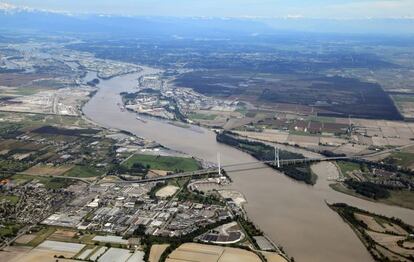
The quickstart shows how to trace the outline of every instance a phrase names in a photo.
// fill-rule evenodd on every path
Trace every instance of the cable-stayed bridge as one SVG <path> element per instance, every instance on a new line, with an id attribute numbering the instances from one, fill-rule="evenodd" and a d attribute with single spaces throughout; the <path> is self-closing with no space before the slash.
<path id="1" fill-rule="evenodd" d="M 228 169 L 229 172 L 243 171 L 259 169 L 264 168 L 268 168 L 269 166 L 279 168 L 283 166 L 290 165 L 313 162 L 328 161 L 354 159 L 359 157 L 348 157 L 344 156 L 336 157 L 303 158 L 291 159 L 280 159 L 278 151 L 276 148 L 275 158 L 274 160 L 264 161 L 253 161 L 249 162 L 237 163 L 225 165 L 221 165 L 220 154 L 218 154 L 217 161 L 217 167 L 213 167 L 189 172 L 185 172 L 168 175 L 161 177 L 149 178 L 137 180 L 123 180 L 107 182 L 108 183 L 116 183 L 120 184 L 129 183 L 142 183 L 162 181 L 170 179 L 186 177 L 195 177 L 205 175 L 213 174 L 217 174 L 221 175 L 223 169 Z"/>

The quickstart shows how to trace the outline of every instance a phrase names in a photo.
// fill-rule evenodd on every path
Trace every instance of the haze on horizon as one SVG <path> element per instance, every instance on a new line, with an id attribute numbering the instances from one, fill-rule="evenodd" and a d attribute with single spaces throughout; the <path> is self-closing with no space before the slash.
<path id="1" fill-rule="evenodd" d="M 0 7 L 25 7 L 29 8 L 51 10 L 63 12 L 77 13 L 122 15 L 145 16 L 161 16 L 184 17 L 192 16 L 205 17 L 261 17 L 274 18 L 272 17 L 301 18 L 344 19 L 389 18 L 414 18 L 414 1 L 410 0 L 294 0 L 290 1 L 276 0 L 206 0 L 202 1 L 184 0 L 121 0 L 117 1 L 109 0 L 90 0 L 86 1 L 78 0 L 62 0 L 58 1 L 50 0 L 10 0 L 0 2 Z"/>

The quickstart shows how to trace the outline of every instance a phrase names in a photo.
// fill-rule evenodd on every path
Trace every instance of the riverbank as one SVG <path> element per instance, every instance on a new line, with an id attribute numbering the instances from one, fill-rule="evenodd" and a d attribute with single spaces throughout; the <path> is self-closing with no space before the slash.
<path id="1" fill-rule="evenodd" d="M 262 164 L 247 165 L 245 170 L 237 170 L 237 168 L 225 168 L 233 183 L 229 188 L 241 192 L 248 201 L 245 205 L 246 211 L 250 219 L 256 223 L 273 241 L 282 245 L 289 255 L 295 257 L 296 261 L 322 262 L 327 261 L 348 262 L 350 257 L 355 261 L 372 261 L 372 258 L 349 227 L 344 223 L 340 217 L 325 204 L 325 200 L 332 202 L 344 202 L 375 213 L 398 217 L 410 224 L 414 224 L 414 211 L 363 200 L 334 191 L 329 186 L 329 178 L 337 175 L 337 171 L 333 164 L 324 162 L 311 168 L 319 178 L 313 187 L 297 182 Z M 145 124 L 136 119 L 136 115 L 130 112 L 122 111 L 116 104 L 122 102 L 119 94 L 124 91 L 133 92 L 136 86 L 137 79 L 144 74 L 155 73 L 157 69 L 148 68 L 139 73 L 117 77 L 110 80 L 102 80 L 97 93 L 83 108 L 85 116 L 102 126 L 127 131 L 141 137 L 155 141 L 169 148 L 191 155 L 209 162 L 217 162 L 217 152 L 220 152 L 222 165 L 255 162 L 254 158 L 249 155 L 238 150 L 216 142 L 215 133 L 207 129 L 198 127 L 202 132 L 192 130 L 192 128 L 182 128 L 149 118 Z"/>
<path id="2" fill-rule="evenodd" d="M 414 211 L 414 195 L 412 192 L 402 191 L 404 190 L 398 191 L 391 191 L 389 197 L 384 199 L 377 199 L 377 200 L 363 196 L 348 188 L 343 184 L 341 183 L 334 183 L 330 185 L 332 189 L 342 193 L 376 203 L 383 203 L 383 204 L 399 206 L 404 208 L 413 209 Z"/>

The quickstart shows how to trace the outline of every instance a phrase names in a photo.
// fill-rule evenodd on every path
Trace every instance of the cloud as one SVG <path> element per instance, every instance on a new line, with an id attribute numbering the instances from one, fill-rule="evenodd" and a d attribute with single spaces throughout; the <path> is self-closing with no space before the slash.
<path id="1" fill-rule="evenodd" d="M 19 6 L 11 4 L 4 2 L 0 2 L 0 10 L 7 11 L 11 11 L 9 12 L 13 11 L 26 10 L 30 10 L 32 9 L 24 6 Z"/>
<path id="2" fill-rule="evenodd" d="M 297 19 L 304 18 L 304 16 L 300 14 L 289 14 L 285 16 L 285 18 L 292 19 Z"/>
<path id="3" fill-rule="evenodd" d="M 203 17 L 219 17 L 284 18 L 288 19 L 311 18 L 337 19 L 388 18 L 401 18 L 414 17 L 414 0 L 288 0 L 201 0 L 87 0 L 7 0 L 6 3 L 0 1 L 0 10 L 5 10 L 12 12 L 21 10 L 32 11 L 45 11 L 59 13 L 92 14 L 158 16 L 167 16 L 186 17 L 190 16 Z"/>
<path id="4" fill-rule="evenodd" d="M 410 17 L 414 16 L 414 0 L 371 0 L 373 1 L 365 0 L 362 1 L 354 1 L 346 3 L 329 5 L 325 8 L 324 12 L 329 12 L 337 14 L 342 17 L 357 18 L 366 18 L 370 17 L 379 18 L 397 18 Z"/>

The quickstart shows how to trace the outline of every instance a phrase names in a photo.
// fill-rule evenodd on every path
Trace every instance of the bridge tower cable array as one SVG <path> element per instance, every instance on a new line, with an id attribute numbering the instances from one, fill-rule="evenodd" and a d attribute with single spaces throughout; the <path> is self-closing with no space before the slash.
<path id="1" fill-rule="evenodd" d="M 221 156 L 219 151 L 217 154 L 217 157 L 218 171 L 219 176 L 221 176 Z"/>
<path id="2" fill-rule="evenodd" d="M 274 148 L 274 165 L 278 167 L 276 168 L 280 168 L 280 163 L 279 148 L 275 147 Z"/>

